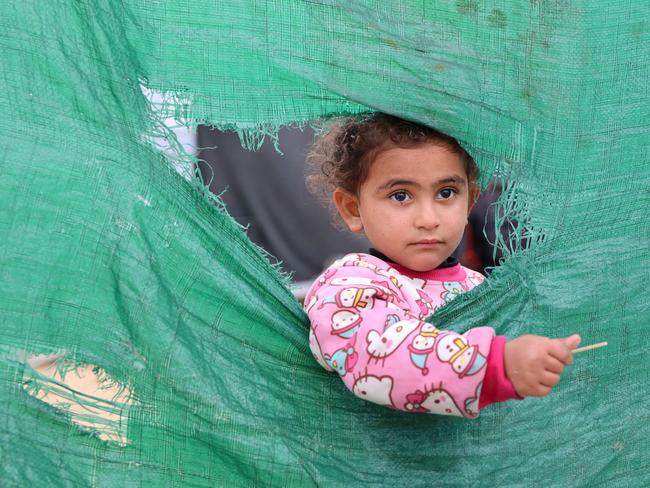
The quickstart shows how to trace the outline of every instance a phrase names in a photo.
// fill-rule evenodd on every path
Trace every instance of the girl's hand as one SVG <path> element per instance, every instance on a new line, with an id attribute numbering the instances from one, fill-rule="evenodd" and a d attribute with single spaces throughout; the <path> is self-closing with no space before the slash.
<path id="1" fill-rule="evenodd" d="M 553 387 L 559 383 L 564 367 L 572 363 L 572 350 L 576 348 L 580 342 L 580 335 L 573 335 L 567 338 L 555 339 L 532 335 L 524 335 L 506 343 L 504 352 L 505 372 L 519 396 L 547 396 Z"/>

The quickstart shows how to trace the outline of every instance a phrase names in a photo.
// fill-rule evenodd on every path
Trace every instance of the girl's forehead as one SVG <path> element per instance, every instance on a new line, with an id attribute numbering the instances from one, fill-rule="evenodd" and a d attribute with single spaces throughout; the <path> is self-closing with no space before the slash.
<path id="1" fill-rule="evenodd" d="M 392 180 L 411 180 L 415 182 L 435 182 L 454 179 L 458 184 L 467 181 L 464 164 L 459 155 L 442 146 L 436 145 L 425 145 L 413 148 L 392 148 L 384 150 L 377 155 L 370 165 L 366 181 L 376 185 L 384 185 Z"/>

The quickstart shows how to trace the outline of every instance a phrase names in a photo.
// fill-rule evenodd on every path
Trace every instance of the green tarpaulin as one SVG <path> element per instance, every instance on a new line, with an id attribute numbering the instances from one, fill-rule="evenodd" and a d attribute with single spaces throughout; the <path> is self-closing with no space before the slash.
<path id="1" fill-rule="evenodd" d="M 647 486 L 650 482 L 649 344 L 650 218 L 650 4 L 638 1 L 367 1 L 51 1 L 5 2 L 0 14 L 0 396 L 0 483 L 4 486 L 398 486 Z M 459 330 L 487 323 L 510 338 L 525 333 L 558 336 L 581 333 L 584 344 L 608 340 L 608 347 L 579 355 L 551 396 L 490 406 L 474 421 L 391 411 L 352 397 L 337 377 L 322 370 L 309 354 L 306 317 L 281 277 L 200 183 L 181 178 L 151 142 L 153 137 L 173 137 L 161 122 L 166 115 L 238 131 L 250 147 L 285 124 L 377 109 L 432 125 L 458 138 L 477 158 L 485 183 L 494 174 L 507 188 L 501 203 L 521 245 L 483 286 L 459 298 L 431 319 L 439 326 Z M 100 401 L 38 372 L 29 358 L 55 354 L 60 379 L 80 365 L 93 365 L 101 384 L 126 393 Z M 162 111 L 152 111 L 145 90 L 163 93 Z M 72 403 L 42 401 L 46 394 L 70 398 Z"/>

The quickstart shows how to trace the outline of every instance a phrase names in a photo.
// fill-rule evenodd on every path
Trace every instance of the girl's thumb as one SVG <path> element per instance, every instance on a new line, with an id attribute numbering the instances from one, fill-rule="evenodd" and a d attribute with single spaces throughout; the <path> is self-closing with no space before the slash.
<path id="1" fill-rule="evenodd" d="M 581 341 L 581 337 L 577 334 L 572 335 L 572 336 L 565 338 L 565 343 L 570 350 L 577 348 Z"/>

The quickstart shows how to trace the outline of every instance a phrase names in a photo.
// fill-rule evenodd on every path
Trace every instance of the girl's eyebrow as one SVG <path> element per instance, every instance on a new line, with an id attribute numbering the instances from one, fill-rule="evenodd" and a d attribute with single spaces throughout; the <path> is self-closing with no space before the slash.
<path id="1" fill-rule="evenodd" d="M 436 182 L 436 185 L 451 183 L 460 184 L 465 184 L 467 179 L 459 175 L 452 175 L 452 176 L 445 178 L 442 179 Z"/>
<path id="2" fill-rule="evenodd" d="M 420 187 L 419 183 L 417 183 L 411 180 L 403 179 L 391 179 L 383 185 L 379 187 L 379 190 L 389 189 L 396 186 L 413 186 Z M 441 179 L 435 182 L 432 186 L 436 186 L 446 184 L 457 184 L 461 185 L 466 183 L 466 178 L 459 175 L 453 175 Z"/>
<path id="3" fill-rule="evenodd" d="M 379 187 L 379 190 L 388 189 L 389 189 L 395 186 L 418 186 L 416 183 L 410 180 L 400 179 L 392 179 Z"/>

